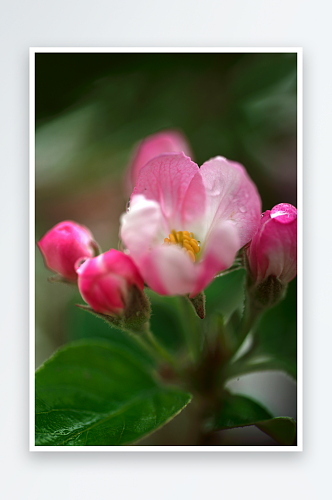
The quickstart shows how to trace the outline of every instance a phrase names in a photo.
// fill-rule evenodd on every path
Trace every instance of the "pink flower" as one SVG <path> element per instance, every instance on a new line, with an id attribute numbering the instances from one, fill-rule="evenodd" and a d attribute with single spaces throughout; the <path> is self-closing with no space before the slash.
<path id="1" fill-rule="evenodd" d="M 78 286 L 83 299 L 97 312 L 108 315 L 120 315 L 126 306 L 129 296 L 130 289 L 134 284 L 142 291 L 144 287 L 144 282 L 136 266 L 130 257 L 119 251 L 112 249 L 92 259 L 87 259 L 84 263 L 77 268 L 78 280 Z"/>
<path id="2" fill-rule="evenodd" d="M 221 157 L 213 158 L 199 167 L 182 153 L 173 153 L 157 156 L 141 169 L 131 200 L 129 211 L 122 216 L 120 234 L 122 240 L 149 287 L 163 295 L 176 295 L 189 294 L 192 298 L 205 288 L 217 274 L 231 265 L 238 250 L 251 239 L 259 224 L 261 209 L 260 197 L 255 186 L 241 165 Z"/>
<path id="3" fill-rule="evenodd" d="M 49 269 L 54 271 L 67 280 L 75 282 L 78 278 L 75 270 L 75 264 L 78 259 L 86 257 L 93 257 L 97 246 L 90 231 L 85 227 L 74 222 L 70 221 L 64 221 L 52 227 L 37 244 L 43 256 L 45 264 Z"/>
<path id="4" fill-rule="evenodd" d="M 280 203 L 271 210 L 267 210 L 262 216 L 259 227 L 256 232 L 246 250 L 249 267 L 252 280 L 257 284 L 263 282 L 270 276 L 276 277 L 282 284 L 286 284 L 292 280 L 296 275 L 297 269 L 297 211 L 295 207 L 286 203 Z"/>
<path id="5" fill-rule="evenodd" d="M 129 169 L 128 169 L 126 182 L 128 195 L 131 194 L 136 183 L 140 170 L 152 159 L 164 153 L 173 152 L 183 152 L 188 156 L 192 157 L 191 149 L 185 137 L 179 131 L 171 130 L 160 132 L 149 136 L 139 143 L 134 152 Z"/>

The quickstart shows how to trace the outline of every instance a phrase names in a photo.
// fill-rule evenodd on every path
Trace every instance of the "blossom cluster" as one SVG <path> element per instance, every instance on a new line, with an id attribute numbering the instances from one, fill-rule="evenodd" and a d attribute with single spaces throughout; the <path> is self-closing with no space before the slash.
<path id="1" fill-rule="evenodd" d="M 261 201 L 257 188 L 242 165 L 221 156 L 214 157 L 199 167 L 192 159 L 191 148 L 182 134 L 174 131 L 166 131 L 149 137 L 140 143 L 135 152 L 127 172 L 126 188 L 131 194 L 127 211 L 121 216 L 119 235 L 122 243 L 123 251 L 112 249 L 98 256 L 98 246 L 87 228 L 72 221 L 61 222 L 49 231 L 38 243 L 47 267 L 59 275 L 63 280 L 76 283 L 83 298 L 95 312 L 118 317 L 125 311 L 133 286 L 143 292 L 145 284 L 160 295 L 186 295 L 192 298 L 202 292 L 217 275 L 231 266 L 239 251 L 242 250 L 252 286 L 257 287 L 272 277 L 284 286 L 296 276 L 297 232 L 297 212 L 295 207 L 284 202 L 261 214 Z"/>

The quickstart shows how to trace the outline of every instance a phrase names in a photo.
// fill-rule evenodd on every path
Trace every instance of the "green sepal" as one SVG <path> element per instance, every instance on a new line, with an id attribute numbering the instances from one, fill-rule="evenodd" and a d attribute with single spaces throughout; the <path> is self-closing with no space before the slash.
<path id="1" fill-rule="evenodd" d="M 62 276 L 58 274 L 54 275 L 53 275 L 47 278 L 47 281 L 51 283 L 59 283 L 77 287 L 77 283 L 75 280 L 75 282 L 67 280 Z"/>
<path id="2" fill-rule="evenodd" d="M 205 315 L 205 306 L 206 298 L 204 292 L 205 291 L 200 292 L 200 293 L 193 297 L 188 297 L 188 299 L 192 305 L 195 311 L 197 316 L 201 319 L 204 319 Z"/>
<path id="3" fill-rule="evenodd" d="M 273 276 L 269 276 L 264 281 L 258 284 L 250 284 L 250 277 L 247 281 L 248 299 L 249 297 L 250 306 L 258 310 L 262 310 L 270 308 L 276 305 L 285 297 L 287 289 L 287 284 L 282 283 L 277 277 Z"/>
<path id="4" fill-rule="evenodd" d="M 133 285 L 129 293 L 129 298 L 122 315 L 109 315 L 97 312 L 87 305 L 76 304 L 76 306 L 95 315 L 110 324 L 110 325 L 128 332 L 140 333 L 145 331 L 148 325 L 151 312 L 150 301 L 144 292 L 134 285 Z"/>

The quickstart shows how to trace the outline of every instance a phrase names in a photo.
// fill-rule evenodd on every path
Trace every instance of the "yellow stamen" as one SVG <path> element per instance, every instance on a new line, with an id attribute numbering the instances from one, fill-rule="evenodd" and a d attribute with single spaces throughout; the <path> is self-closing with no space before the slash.
<path id="1" fill-rule="evenodd" d="M 184 232 L 181 231 L 177 232 L 177 239 L 180 244 L 182 244 L 183 238 L 183 233 Z"/>
<path id="2" fill-rule="evenodd" d="M 183 248 L 187 249 L 189 251 L 193 252 L 193 248 L 192 247 L 188 241 L 184 240 L 183 243 Z"/>
<path id="3" fill-rule="evenodd" d="M 195 260 L 195 256 L 193 252 L 194 251 L 188 250 L 187 253 L 194 264 Z"/>
<path id="4" fill-rule="evenodd" d="M 190 245 L 191 245 L 196 255 L 198 253 L 200 249 L 198 243 L 196 239 L 192 238 L 190 241 Z"/>
<path id="5" fill-rule="evenodd" d="M 178 243 L 177 242 L 176 235 L 172 234 L 174 233 L 172 231 L 169 235 L 170 242 L 174 244 Z M 175 231 L 174 232 L 175 234 Z"/>
<path id="6" fill-rule="evenodd" d="M 197 259 L 195 254 L 199 254 L 200 248 L 198 242 L 194 237 L 194 234 L 187 231 L 180 231 L 176 232 L 173 228 L 168 238 L 164 238 L 164 244 L 167 245 L 171 244 L 172 245 L 177 245 L 184 249 L 193 263 Z"/>

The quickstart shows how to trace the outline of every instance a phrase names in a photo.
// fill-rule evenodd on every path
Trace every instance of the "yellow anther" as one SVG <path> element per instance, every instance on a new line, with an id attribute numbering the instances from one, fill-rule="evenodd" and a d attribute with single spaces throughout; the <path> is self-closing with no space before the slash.
<path id="1" fill-rule="evenodd" d="M 193 237 L 190 241 L 190 244 L 196 254 L 198 253 L 200 249 L 198 244 L 196 240 Z"/>
<path id="2" fill-rule="evenodd" d="M 177 242 L 176 236 L 174 235 L 175 231 L 174 230 L 174 234 L 173 231 L 169 234 L 169 239 L 171 243 L 176 244 Z"/>
<path id="3" fill-rule="evenodd" d="M 184 240 L 183 244 L 183 248 L 184 248 L 189 251 L 192 251 L 193 253 L 193 249 L 192 247 L 188 241 Z"/>
<path id="4" fill-rule="evenodd" d="M 179 246 L 184 249 L 185 253 L 187 253 L 192 262 L 195 262 L 196 258 L 195 254 L 199 253 L 200 249 L 198 242 L 194 237 L 194 234 L 187 231 L 179 231 L 177 232 L 173 229 L 170 233 L 168 238 L 164 238 L 164 244 L 174 244 Z"/>
<path id="5" fill-rule="evenodd" d="M 187 250 L 187 253 L 194 264 L 195 261 L 195 256 L 193 251 L 191 250 Z"/>
<path id="6" fill-rule="evenodd" d="M 181 231 L 177 232 L 177 238 L 178 242 L 182 244 L 183 238 L 183 233 L 184 232 Z"/>

